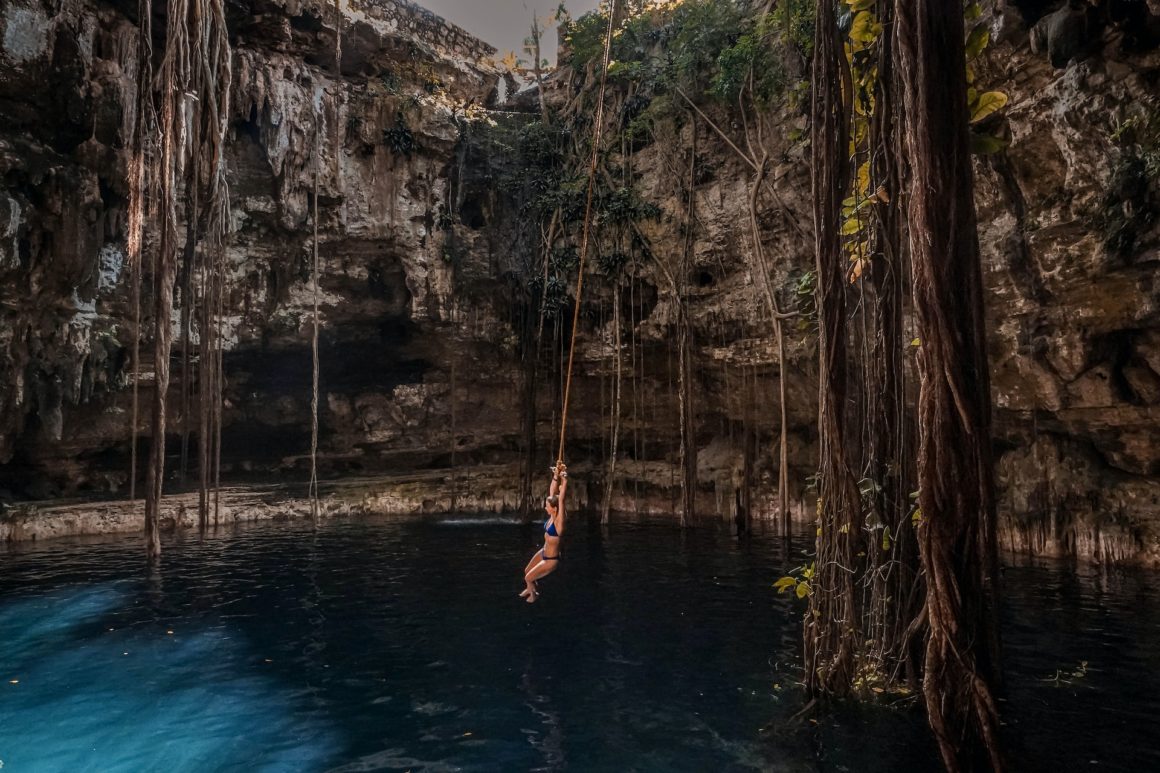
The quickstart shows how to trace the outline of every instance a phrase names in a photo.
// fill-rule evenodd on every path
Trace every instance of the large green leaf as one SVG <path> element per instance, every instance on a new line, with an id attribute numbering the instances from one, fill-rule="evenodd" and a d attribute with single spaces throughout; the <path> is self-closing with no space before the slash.
<path id="1" fill-rule="evenodd" d="M 870 161 L 866 159 L 858 168 L 855 174 L 855 192 L 861 197 L 867 196 L 869 192 L 870 176 Z"/>
<path id="2" fill-rule="evenodd" d="M 882 30 L 882 25 L 877 20 L 874 14 L 866 9 L 855 14 L 850 30 L 849 36 L 852 41 L 868 44 L 873 43 Z"/>
<path id="3" fill-rule="evenodd" d="M 1008 98 L 1005 93 L 997 91 L 989 91 L 979 95 L 978 101 L 973 110 L 971 117 L 971 122 L 974 123 L 980 121 L 1006 106 L 1008 102 Z"/>
<path id="4" fill-rule="evenodd" d="M 992 135 L 972 132 L 970 137 L 971 143 L 971 152 L 978 155 L 990 155 L 1001 151 L 1010 145 L 1009 140 Z"/>
<path id="5" fill-rule="evenodd" d="M 989 29 L 985 23 L 980 23 L 971 29 L 965 44 L 967 60 L 977 56 L 986 48 L 990 41 L 990 33 Z"/>

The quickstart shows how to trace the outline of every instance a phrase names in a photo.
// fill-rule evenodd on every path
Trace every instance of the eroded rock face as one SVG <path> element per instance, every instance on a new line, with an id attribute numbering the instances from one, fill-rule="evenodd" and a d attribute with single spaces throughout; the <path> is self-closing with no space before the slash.
<path id="1" fill-rule="evenodd" d="M 399 461 L 414 467 L 446 453 L 451 441 L 440 417 L 448 412 L 447 363 L 458 359 L 481 395 L 509 389 L 503 358 L 488 351 L 503 335 L 467 330 L 453 295 L 453 267 L 443 256 L 444 232 L 436 226 L 437 213 L 447 205 L 454 152 L 462 128 L 493 94 L 501 77 L 487 59 L 495 50 L 420 8 L 393 0 L 343 4 L 341 72 L 335 71 L 336 19 L 332 3 L 257 0 L 229 7 L 234 58 L 228 160 L 234 233 L 228 251 L 226 466 L 238 473 L 295 468 L 308 444 L 312 290 L 309 285 L 312 198 L 317 176 L 320 227 L 324 453 L 334 472 Z M 128 474 L 130 348 L 135 334 L 130 300 L 134 271 L 125 265 L 126 165 L 135 115 L 137 31 L 127 4 L 68 3 L 50 13 L 40 2 L 7 3 L 2 14 L 0 161 L 0 316 L 0 495 L 4 500 L 123 492 Z M 142 405 L 148 405 L 152 364 L 142 361 Z M 486 417 L 499 423 L 507 418 L 501 408 Z M 495 367 L 473 367 L 474 358 L 496 362 Z M 142 308 L 150 309 L 148 280 Z"/>
<path id="2" fill-rule="evenodd" d="M 455 475 L 422 477 L 430 496 L 407 492 L 407 508 L 517 501 L 521 447 L 520 273 L 528 271 L 519 213 L 502 187 L 512 137 L 539 109 L 527 91 L 509 106 L 495 103 L 516 87 L 485 60 L 489 50 L 463 32 L 392 0 L 343 4 L 341 69 L 334 71 L 334 5 L 286 0 L 256 0 L 229 6 L 235 56 L 228 155 L 234 232 L 229 246 L 224 473 L 231 480 L 301 478 L 309 445 L 312 201 L 318 179 L 321 272 L 323 476 L 419 470 L 491 469 L 486 498 Z M 1075 52 L 1029 51 L 1030 30 L 1059 4 L 994 9 L 993 45 L 978 76 L 1008 94 L 1009 149 L 977 161 L 977 201 L 986 277 L 1005 543 L 1015 548 L 1112 560 L 1156 560 L 1160 514 L 1160 198 L 1151 151 L 1135 142 L 1129 126 L 1160 119 L 1155 88 L 1160 59 L 1153 48 L 1127 47 L 1111 33 Z M 67 3 L 51 14 L 39 1 L 19 0 L 0 15 L 0 419 L 0 500 L 118 496 L 127 490 L 132 271 L 124 259 L 126 153 L 134 122 L 136 37 L 129 4 Z M 694 232 L 685 283 L 695 351 L 699 504 L 704 513 L 731 514 L 748 431 L 757 431 L 758 515 L 772 512 L 779 370 L 747 219 L 751 170 L 698 121 Z M 666 271 L 683 254 L 686 201 L 681 184 L 694 129 L 689 121 L 677 137 L 637 149 L 636 190 L 663 213 L 640 227 L 658 261 L 634 267 L 635 282 L 623 292 L 626 368 L 617 507 L 672 512 L 677 494 L 678 415 L 673 331 L 679 311 Z M 813 260 L 805 147 L 789 138 L 807 128 L 801 115 L 786 110 L 778 119 L 779 147 L 768 172 L 778 196 L 763 195 L 758 216 L 776 294 L 791 307 Z M 594 279 L 586 290 L 569 432 L 573 459 L 594 464 L 584 499 L 598 500 L 614 373 L 610 287 Z M 802 520 L 814 510 L 803 484 L 815 468 L 816 333 L 787 322 L 787 385 L 792 494 Z M 543 362 L 536 398 L 540 457 L 554 453 L 559 364 Z M 547 94 L 562 105 L 573 96 L 562 72 Z M 143 361 L 141 400 L 148 402 L 151 364 Z"/>
<path id="3" fill-rule="evenodd" d="M 1155 139 L 1133 135 L 1132 125 L 1155 125 L 1160 112 L 1155 83 L 1160 61 L 1154 47 L 1142 51 L 1139 39 L 1109 34 L 1066 59 L 1021 54 L 1022 35 L 1003 35 L 1001 17 L 986 79 L 1009 94 L 1010 149 L 977 164 L 977 201 L 987 285 L 990 340 L 1003 511 L 1012 543 L 1035 551 L 1119 559 L 1147 554 L 1155 561 L 1156 524 L 1160 514 L 1160 404 L 1157 400 L 1154 348 L 1160 321 L 1160 200 Z"/>

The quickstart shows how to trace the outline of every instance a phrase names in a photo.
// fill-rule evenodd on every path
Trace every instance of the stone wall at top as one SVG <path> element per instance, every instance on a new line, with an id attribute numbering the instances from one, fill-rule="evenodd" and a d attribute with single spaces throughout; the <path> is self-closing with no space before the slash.
<path id="1" fill-rule="evenodd" d="M 426 8 L 407 0 L 367 0 L 368 5 L 383 15 L 388 23 L 394 23 L 395 29 L 427 44 L 444 54 L 464 57 L 474 60 L 486 59 L 497 53 L 495 47 L 481 40 L 462 28 L 449 22 Z"/>

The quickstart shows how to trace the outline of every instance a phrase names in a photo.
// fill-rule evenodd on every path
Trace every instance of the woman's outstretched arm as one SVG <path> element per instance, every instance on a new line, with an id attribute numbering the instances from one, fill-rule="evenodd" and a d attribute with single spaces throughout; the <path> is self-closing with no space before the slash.
<path id="1" fill-rule="evenodd" d="M 558 511 L 557 520 L 561 527 L 566 519 L 566 493 L 568 480 L 566 471 L 561 471 L 559 478 L 560 482 L 558 500 Z"/>

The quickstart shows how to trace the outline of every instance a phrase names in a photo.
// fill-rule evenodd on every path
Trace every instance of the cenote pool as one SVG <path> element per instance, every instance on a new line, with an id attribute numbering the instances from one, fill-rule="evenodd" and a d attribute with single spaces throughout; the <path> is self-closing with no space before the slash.
<path id="1" fill-rule="evenodd" d="M 794 685 L 801 605 L 770 587 L 806 546 L 760 535 L 741 542 L 711 524 L 682 532 L 657 522 L 615 522 L 606 532 L 578 521 L 570 529 L 561 570 L 544 582 L 542 602 L 530 607 L 517 598 L 519 573 L 538 538 L 538 527 L 494 518 L 449 516 L 421 521 L 373 520 L 249 525 L 206 537 L 187 534 L 168 539 L 160 578 L 146 579 L 139 536 L 0 547 L 0 760 L 7 771 L 366 771 L 377 770 L 894 771 L 937 770 L 933 747 L 917 712 L 866 708 L 842 711 L 818 724 L 786 722 L 802 705 Z M 1005 574 L 1006 715 L 1016 770 L 1160 770 L 1160 591 L 1153 575 L 1057 565 L 1011 567 Z M 1087 661 L 1087 675 L 1055 681 L 1056 671 L 1073 672 Z"/>

